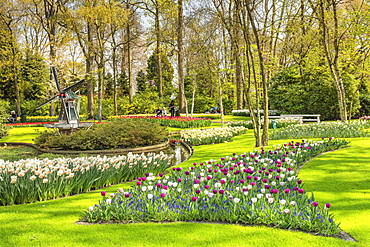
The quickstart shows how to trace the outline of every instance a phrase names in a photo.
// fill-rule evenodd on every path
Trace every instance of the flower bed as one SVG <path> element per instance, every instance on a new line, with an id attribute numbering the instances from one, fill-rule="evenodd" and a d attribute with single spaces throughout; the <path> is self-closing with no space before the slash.
<path id="1" fill-rule="evenodd" d="M 42 127 L 46 124 L 53 124 L 58 122 L 26 122 L 24 123 L 18 123 L 10 124 L 6 124 L 7 126 L 16 127 Z"/>
<path id="2" fill-rule="evenodd" d="M 277 129 L 278 128 L 283 128 L 291 125 L 300 124 L 300 121 L 295 118 L 280 118 L 282 119 L 270 120 L 269 121 L 269 128 L 273 128 L 272 123 L 272 121 L 275 121 Z M 238 126 L 242 126 L 249 129 L 253 129 L 253 125 L 252 121 L 239 121 L 237 122 L 230 122 L 228 125 L 228 126 L 233 127 Z M 263 128 L 263 122 L 261 122 L 261 128 Z"/>
<path id="3" fill-rule="evenodd" d="M 193 145 L 199 145 L 219 143 L 230 141 L 232 140 L 232 137 L 243 134 L 246 132 L 246 128 L 242 126 L 241 126 L 236 127 L 213 128 L 207 129 L 197 129 L 181 131 L 180 133 L 182 138 L 186 141 L 191 143 Z"/>
<path id="4" fill-rule="evenodd" d="M 117 117 L 111 117 L 110 119 L 114 120 L 115 118 L 126 119 L 143 119 L 150 122 L 154 123 L 158 123 L 162 126 L 172 127 L 179 128 L 195 128 L 211 126 L 212 122 L 210 119 L 206 118 L 201 118 L 179 117 L 169 117 L 165 116 L 161 117 L 149 116 L 119 116 Z"/>
<path id="5" fill-rule="evenodd" d="M 172 169 L 172 176 L 168 176 L 156 178 L 152 174 L 139 178 L 135 186 L 126 191 L 119 189 L 117 193 L 107 195 L 102 191 L 102 198 L 97 205 L 91 206 L 85 212 L 85 220 L 89 222 L 135 222 L 158 221 L 210 221 L 252 224 L 263 224 L 283 228 L 296 229 L 328 235 L 334 235 L 340 232 L 339 225 L 333 221 L 332 216 L 329 212 L 330 204 L 320 205 L 314 199 L 313 195 L 309 196 L 302 187 L 302 181 L 297 178 L 296 170 L 303 162 L 320 153 L 347 145 L 347 141 L 331 139 L 317 142 L 307 141 L 286 143 L 275 150 L 263 150 L 222 158 L 218 160 L 211 160 L 204 163 L 196 164 L 188 170 L 178 167 Z"/>
<path id="6" fill-rule="evenodd" d="M 172 165 L 171 161 L 173 157 L 166 155 L 161 152 L 160 154 L 151 153 L 146 155 L 142 154 L 129 154 L 125 156 L 103 157 L 63 158 L 37 160 L 39 159 L 30 159 L 13 162 L 4 161 L 0 159 L 0 205 L 5 205 L 20 204 L 51 199 L 83 192 L 134 179 L 146 173 L 150 172 L 156 174 L 163 172 Z"/>
<path id="7" fill-rule="evenodd" d="M 270 139 L 274 140 L 291 138 L 292 139 L 310 138 L 319 137 L 328 137 L 335 136 L 339 138 L 362 137 L 366 137 L 370 134 L 364 130 L 370 127 L 370 122 L 365 120 L 354 120 L 356 121 L 342 122 L 325 122 L 312 124 L 296 125 L 291 125 L 285 128 L 278 129 L 274 131 L 270 134 Z"/>

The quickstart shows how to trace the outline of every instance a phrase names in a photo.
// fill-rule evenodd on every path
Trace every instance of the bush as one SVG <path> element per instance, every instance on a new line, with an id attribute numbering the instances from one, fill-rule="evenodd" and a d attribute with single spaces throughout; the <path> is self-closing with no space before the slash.
<path id="1" fill-rule="evenodd" d="M 82 129 L 70 135 L 59 135 L 53 131 L 46 131 L 40 134 L 38 138 L 35 141 L 36 145 L 42 148 L 59 148 L 65 150 L 99 150 L 123 148 L 133 148 L 154 145 L 158 144 L 164 141 L 166 134 L 165 128 L 156 123 L 152 123 L 142 120 L 120 119 L 109 123 L 95 124 L 90 130 Z"/>
<path id="2" fill-rule="evenodd" d="M 6 119 L 9 115 L 5 106 L 7 102 L 0 100 L 0 133 L 0 138 L 8 134 L 9 127 L 5 126 L 5 124 L 7 121 Z"/>

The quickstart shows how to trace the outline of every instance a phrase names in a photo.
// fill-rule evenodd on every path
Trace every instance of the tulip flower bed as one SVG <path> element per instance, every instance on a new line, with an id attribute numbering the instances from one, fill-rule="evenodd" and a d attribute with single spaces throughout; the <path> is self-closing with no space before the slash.
<path id="1" fill-rule="evenodd" d="M 172 176 L 162 176 L 156 177 L 149 173 L 144 177 L 140 177 L 134 186 L 126 191 L 122 189 L 108 195 L 103 190 L 102 197 L 98 204 L 89 207 L 85 212 L 85 221 L 92 222 L 122 222 L 205 221 L 224 222 L 248 224 L 263 224 L 276 227 L 291 229 L 297 229 L 327 235 L 334 235 L 340 233 L 339 224 L 335 223 L 329 210 L 330 204 L 318 205 L 313 196 L 309 196 L 303 188 L 302 181 L 298 179 L 296 170 L 304 162 L 316 155 L 326 151 L 336 149 L 347 145 L 347 141 L 330 139 L 316 142 L 309 141 L 291 142 L 280 146 L 275 150 L 262 150 L 240 155 L 235 154 L 216 160 L 211 160 L 204 163 L 195 164 L 187 170 L 177 167 L 172 168 Z"/>
<path id="2" fill-rule="evenodd" d="M 148 154 L 129 154 L 125 156 L 101 157 L 66 158 L 46 159 L 41 160 L 35 159 L 20 160 L 15 162 L 4 161 L 0 159 L 0 205 L 7 205 L 28 203 L 38 201 L 43 201 L 88 191 L 92 189 L 96 189 L 134 179 L 148 172 L 158 174 L 165 171 L 168 167 L 172 165 L 172 157 L 162 153 L 156 154 L 152 153 Z"/>
<path id="3" fill-rule="evenodd" d="M 335 136 L 339 138 L 362 137 L 366 137 L 370 134 L 364 130 L 370 128 L 370 122 L 365 120 L 354 120 L 356 121 L 342 122 L 325 122 L 312 124 L 296 125 L 292 125 L 285 128 L 274 130 L 270 135 L 270 139 L 274 140 L 291 138 L 292 139 L 310 138 L 321 137 L 328 137 Z"/>
<path id="4" fill-rule="evenodd" d="M 219 143 L 231 141 L 232 137 L 246 133 L 246 128 L 242 126 L 241 126 L 236 127 L 213 128 L 207 129 L 197 129 L 181 131 L 180 134 L 181 134 L 181 138 L 188 142 L 189 142 L 193 145 L 199 145 Z"/>
<path id="5" fill-rule="evenodd" d="M 143 119 L 150 122 L 154 123 L 158 123 L 162 126 L 172 127 L 177 128 L 193 128 L 206 127 L 211 126 L 212 122 L 210 119 L 206 118 L 201 118 L 179 117 L 168 117 L 164 116 L 160 117 L 150 116 L 120 116 L 117 118 L 124 119 Z M 116 118 L 112 118 L 110 119 L 114 119 Z"/>
<path id="6" fill-rule="evenodd" d="M 18 123 L 10 124 L 6 124 L 7 126 L 16 127 L 42 127 L 46 124 L 53 124 L 57 122 L 26 122 L 24 123 Z"/>

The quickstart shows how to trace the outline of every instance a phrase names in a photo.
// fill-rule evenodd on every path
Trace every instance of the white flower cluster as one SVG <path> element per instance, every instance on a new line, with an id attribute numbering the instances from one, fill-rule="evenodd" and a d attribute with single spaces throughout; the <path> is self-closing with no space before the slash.
<path id="1" fill-rule="evenodd" d="M 225 142 L 229 141 L 235 136 L 242 134 L 246 132 L 246 128 L 242 126 L 238 126 L 236 127 L 213 128 L 207 129 L 197 129 L 181 131 L 181 136 L 184 140 L 189 142 L 194 145 L 209 144 Z"/>

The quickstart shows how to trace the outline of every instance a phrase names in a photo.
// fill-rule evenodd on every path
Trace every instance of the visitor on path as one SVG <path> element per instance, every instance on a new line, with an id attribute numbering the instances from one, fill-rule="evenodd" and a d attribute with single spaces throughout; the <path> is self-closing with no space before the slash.
<path id="1" fill-rule="evenodd" d="M 156 116 L 162 116 L 163 112 L 161 108 L 162 107 L 158 107 L 156 111 Z"/>
<path id="2" fill-rule="evenodd" d="M 7 118 L 8 121 L 13 124 L 17 121 L 17 117 L 18 117 L 16 113 L 14 112 L 16 111 L 11 111 L 11 113 L 10 117 Z"/>
<path id="3" fill-rule="evenodd" d="M 169 106 L 170 112 L 171 113 L 171 117 L 174 117 L 175 115 L 176 107 L 174 103 L 174 100 L 172 100 Z"/>
<path id="4" fill-rule="evenodd" d="M 218 111 L 218 107 L 216 106 L 211 109 L 211 113 L 217 113 Z"/>

